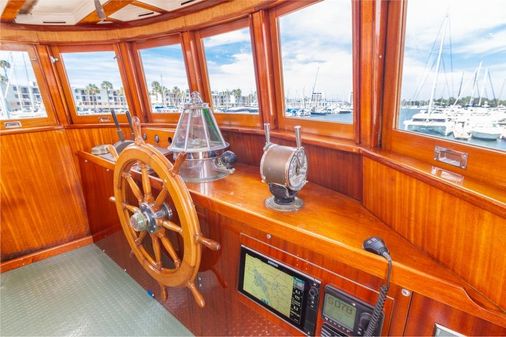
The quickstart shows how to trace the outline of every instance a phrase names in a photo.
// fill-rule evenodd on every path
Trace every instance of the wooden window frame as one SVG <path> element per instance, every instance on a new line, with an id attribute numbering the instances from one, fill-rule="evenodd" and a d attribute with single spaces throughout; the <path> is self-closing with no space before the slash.
<path id="1" fill-rule="evenodd" d="M 359 52 L 358 48 L 360 41 L 357 23 L 359 23 L 360 15 L 360 5 L 358 1 L 352 1 L 352 75 L 352 86 L 354 95 L 353 102 L 353 124 L 347 124 L 328 121 L 323 121 L 289 117 L 285 116 L 285 107 L 282 60 L 281 55 L 281 43 L 278 17 L 289 14 L 318 3 L 321 0 L 311 0 L 307 1 L 294 1 L 275 7 L 269 11 L 269 23 L 271 31 L 271 44 L 274 79 L 275 103 L 279 129 L 288 131 L 292 131 L 295 125 L 301 125 L 305 133 L 309 133 L 324 136 L 328 136 L 336 138 L 353 139 L 357 136 L 355 132 L 359 121 L 360 111 L 360 107 L 359 94 L 360 90 L 359 73 L 360 69 Z"/>
<path id="2" fill-rule="evenodd" d="M 382 109 L 384 121 L 382 131 L 382 148 L 390 152 L 409 157 L 444 168 L 486 183 L 504 188 L 506 184 L 506 176 L 503 171 L 506 166 L 506 152 L 489 149 L 463 143 L 397 129 L 397 118 L 400 107 L 405 32 L 407 12 L 407 1 L 388 1 L 388 16 L 386 48 L 385 55 L 384 92 Z M 467 168 L 463 169 L 434 160 L 434 148 L 437 145 L 468 153 L 469 157 Z"/>
<path id="3" fill-rule="evenodd" d="M 0 50 L 15 51 L 23 51 L 27 52 L 30 59 L 35 78 L 40 92 L 41 98 L 45 108 L 47 116 L 38 118 L 27 118 L 3 120 L 1 121 L 0 130 L 5 130 L 11 132 L 19 130 L 37 127 L 55 126 L 59 124 L 56 115 L 56 111 L 52 99 L 49 86 L 45 76 L 49 76 L 50 69 L 44 69 L 41 58 L 37 50 L 36 46 L 27 44 L 11 43 L 6 43 L 2 42 L 0 45 Z M 18 121 L 21 123 L 21 127 L 17 128 L 5 128 L 5 122 L 15 122 Z"/>
<path id="4" fill-rule="evenodd" d="M 261 127 L 263 118 L 262 114 L 266 112 L 262 111 L 261 96 L 261 88 L 259 87 L 258 64 L 258 60 L 256 59 L 253 21 L 249 16 L 231 22 L 219 24 L 202 29 L 195 32 L 197 58 L 200 71 L 200 78 L 202 90 L 202 94 L 204 101 L 208 102 L 214 108 L 212 99 L 209 75 L 207 69 L 207 64 L 203 39 L 212 36 L 240 29 L 247 28 L 249 29 L 254 71 L 254 77 L 257 93 L 257 99 L 259 103 L 259 110 L 258 114 L 231 113 L 222 113 L 214 111 L 215 117 L 220 126 L 237 127 L 247 127 L 256 128 Z"/>
<path id="5" fill-rule="evenodd" d="M 151 108 L 150 98 L 148 92 L 149 83 L 146 83 L 146 79 L 142 62 L 142 58 L 139 52 L 143 49 L 161 47 L 165 46 L 180 45 L 181 47 L 184 62 L 188 88 L 192 92 L 192 80 L 190 77 L 191 72 L 189 68 L 190 63 L 189 59 L 191 56 L 187 53 L 184 45 L 182 36 L 179 33 L 170 35 L 133 42 L 133 49 L 134 53 L 133 60 L 134 66 L 139 79 L 141 79 L 138 84 L 139 91 L 141 91 L 141 97 L 143 97 L 142 107 L 146 114 L 149 122 L 158 123 L 166 123 L 177 124 L 181 113 L 154 113 Z"/>
<path id="6" fill-rule="evenodd" d="M 64 45 L 56 45 L 51 48 L 53 56 L 59 60 L 55 63 L 55 68 L 61 84 L 63 98 L 66 103 L 68 111 L 68 115 L 72 124 L 93 124 L 110 125 L 114 122 L 109 114 L 94 114 L 90 116 L 78 116 L 70 84 L 61 53 L 86 52 L 92 52 L 111 51 L 115 53 L 121 80 L 125 91 L 125 98 L 127 102 L 128 108 L 132 116 L 136 115 L 135 110 L 136 106 L 130 88 L 131 83 L 127 82 L 127 70 L 126 70 L 119 44 L 105 44 L 83 45 Z M 125 114 L 117 114 L 119 123 L 127 123 L 127 119 Z"/>

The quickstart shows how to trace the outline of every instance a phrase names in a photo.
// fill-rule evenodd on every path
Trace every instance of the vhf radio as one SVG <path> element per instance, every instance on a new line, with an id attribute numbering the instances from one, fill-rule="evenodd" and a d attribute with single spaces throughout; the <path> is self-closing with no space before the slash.
<path id="1" fill-rule="evenodd" d="M 366 329 L 372 317 L 374 308 L 371 306 L 351 296 L 331 286 L 327 285 L 325 288 L 324 300 L 322 313 L 323 323 L 321 330 L 321 336 L 325 337 L 340 336 L 363 336 Z M 378 324 L 374 332 L 373 336 L 379 336 L 381 330 L 383 317 L 381 317 L 380 324 Z"/>

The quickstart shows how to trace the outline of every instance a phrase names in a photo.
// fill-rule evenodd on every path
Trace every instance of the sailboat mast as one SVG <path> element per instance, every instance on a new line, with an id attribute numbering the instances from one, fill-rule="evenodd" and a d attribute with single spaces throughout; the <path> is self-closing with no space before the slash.
<path id="1" fill-rule="evenodd" d="M 488 68 L 486 68 L 483 78 L 482 83 L 481 90 L 480 88 L 479 95 L 480 95 L 479 98 L 478 106 L 481 106 L 482 100 L 485 90 L 485 85 L 488 75 Z"/>
<path id="2" fill-rule="evenodd" d="M 464 76 L 464 72 L 462 72 L 461 79 L 460 83 L 457 97 L 452 105 L 452 107 L 455 107 L 457 103 L 460 99 L 461 98 L 463 82 Z"/>
<path id="3" fill-rule="evenodd" d="M 433 103 L 436 87 L 437 82 L 439 74 L 439 70 L 441 62 L 443 46 L 446 35 L 448 22 L 448 16 L 445 17 L 444 27 L 441 40 L 440 43 L 438 56 L 436 64 L 436 72 L 433 83 L 429 102 L 428 113 L 431 114 L 433 105 Z"/>
<path id="4" fill-rule="evenodd" d="M 469 102 L 469 106 L 472 107 L 473 105 L 474 97 L 477 85 L 477 83 L 480 71 L 481 71 L 482 61 L 480 61 L 479 65 L 475 73 L 474 79 L 473 82 L 473 89 L 471 97 Z"/>

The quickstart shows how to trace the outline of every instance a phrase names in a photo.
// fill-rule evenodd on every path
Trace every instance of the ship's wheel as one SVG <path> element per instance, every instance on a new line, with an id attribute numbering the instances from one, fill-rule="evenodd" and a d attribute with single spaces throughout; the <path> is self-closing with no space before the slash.
<path id="1" fill-rule="evenodd" d="M 114 197 L 110 199 L 115 202 L 123 231 L 134 254 L 146 272 L 160 284 L 162 291 L 162 299 L 167 300 L 166 287 L 188 287 L 199 306 L 204 308 L 205 302 L 195 283 L 201 260 L 201 244 L 212 250 L 220 250 L 220 245 L 216 242 L 206 238 L 202 235 L 197 214 L 189 192 L 181 177 L 177 174 L 179 167 L 186 157 L 182 153 L 173 164 L 154 147 L 144 142 L 140 128 L 140 121 L 136 118 L 134 122 L 135 143 L 125 148 L 118 156 L 113 146 L 109 146 L 109 151 L 116 159 L 114 174 Z M 152 183 L 158 183 L 156 196 Z M 153 172 L 157 175 L 157 180 L 149 175 Z"/>

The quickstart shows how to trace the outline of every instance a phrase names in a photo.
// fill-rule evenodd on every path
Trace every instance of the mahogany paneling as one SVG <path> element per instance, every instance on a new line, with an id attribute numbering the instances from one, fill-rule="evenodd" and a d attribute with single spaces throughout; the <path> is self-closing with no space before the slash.
<path id="1" fill-rule="evenodd" d="M 6 272 L 13 269 L 19 268 L 23 266 L 43 260 L 47 258 L 68 252 L 74 250 L 92 243 L 95 238 L 90 235 L 82 238 L 78 239 L 59 245 L 43 250 L 30 254 L 21 256 L 17 258 L 11 259 L 5 262 L 0 263 L 0 272 Z"/>
<path id="2" fill-rule="evenodd" d="M 200 202 L 195 202 L 203 234 L 221 243 L 221 250 L 214 252 L 204 249 L 198 281 L 199 287 L 206 300 L 206 308 L 199 309 L 186 289 L 169 289 L 169 299 L 163 305 L 196 335 L 302 335 L 299 331 L 237 292 L 240 244 L 243 244 L 268 255 L 299 270 L 322 280 L 321 301 L 323 297 L 323 287 L 327 284 L 332 284 L 369 303 L 375 303 L 378 289 L 382 282 L 380 278 L 369 275 L 355 268 L 337 261 L 334 256 L 328 254 L 322 255 L 287 241 L 277 236 L 268 237 L 269 227 L 262 230 L 255 229 L 246 218 L 222 215 L 214 212 L 213 208 Z M 121 231 L 117 231 L 97 244 L 145 288 L 153 292 L 160 299 L 159 287 L 145 272 L 130 253 L 130 249 Z M 386 317 L 383 334 L 400 335 L 403 330 L 411 296 L 402 296 L 399 287 L 393 285 L 385 307 Z M 106 169 L 82 157 L 81 162 L 89 179 L 84 180 L 84 192 L 97 189 L 95 181 L 112 183 L 112 179 Z M 101 213 L 102 200 L 108 195 L 103 189 L 98 189 L 101 198 L 93 198 L 88 205 L 90 220 Z M 322 322 L 318 321 L 317 333 Z"/>
<path id="3" fill-rule="evenodd" d="M 115 144 L 119 139 L 115 127 L 91 127 L 87 128 L 68 128 L 65 130 L 72 153 L 72 157 L 74 160 L 76 166 L 79 170 L 80 167 L 77 156 L 78 151 L 85 151 L 90 152 L 93 146 L 104 144 Z M 127 140 L 131 133 L 128 126 L 122 124 L 122 130 Z M 80 170 L 78 174 L 81 174 Z"/>
<path id="4" fill-rule="evenodd" d="M 117 11 L 134 2 L 134 0 L 124 0 L 120 1 L 110 0 L 103 4 L 103 9 L 106 15 L 109 16 L 113 14 Z M 99 22 L 101 19 L 99 18 L 96 10 L 94 10 L 79 21 L 78 24 L 91 24 Z"/>
<path id="5" fill-rule="evenodd" d="M 1 260 L 4 261 L 84 237 L 89 234 L 84 201 L 78 174 L 64 130 L 57 130 L 7 135 L 0 136 L 2 149 L 0 164 L 0 194 L 2 202 L 1 221 Z"/>
<path id="6" fill-rule="evenodd" d="M 380 283 L 372 287 L 367 287 L 367 285 L 376 281 L 373 277 L 348 266 L 338 263 L 333 263 L 332 257 L 325 257 L 314 253 L 306 249 L 296 248 L 297 255 L 290 254 L 286 251 L 279 248 L 278 243 L 282 247 L 292 245 L 282 240 L 273 240 L 266 238 L 265 233 L 257 232 L 256 237 L 262 236 L 260 240 L 252 237 L 241 234 L 240 243 L 271 258 L 286 264 L 295 269 L 316 278 L 322 282 L 320 287 L 319 306 L 321 308 L 323 304 L 325 286 L 330 285 L 344 291 L 350 295 L 374 306 L 377 298 L 377 291 L 372 289 L 379 289 Z M 384 310 L 385 316 L 382 332 L 385 335 L 395 335 L 402 334 L 404 324 L 400 324 L 400 329 L 397 331 L 390 331 L 390 324 L 392 320 L 392 309 L 394 305 L 394 299 L 389 296 L 386 301 Z M 399 303 L 396 309 L 398 313 L 405 317 L 408 310 L 410 298 L 404 298 L 400 296 Z M 323 322 L 320 316 L 318 318 L 316 328 L 316 335 L 319 334 Z M 251 306 L 257 308 L 257 311 L 261 311 L 257 304 L 246 298 L 241 299 Z M 290 325 L 278 318 L 278 324 L 286 325 L 289 329 Z M 329 269 L 324 269 L 320 263 L 324 261 Z M 397 289 L 394 286 L 389 294 L 395 293 Z M 266 243 L 261 241 L 276 241 L 276 245 L 272 242 Z M 301 255 L 309 256 L 304 260 Z M 233 220 L 225 219 L 225 223 Z M 352 279 L 344 276 L 352 275 Z M 267 311 L 266 316 L 272 316 Z M 365 284 L 361 283 L 365 279 Z M 399 312 L 404 312 L 404 316 Z"/>
<path id="7" fill-rule="evenodd" d="M 434 258 L 448 267 L 504 309 L 506 305 L 506 293 L 504 289 L 506 282 L 506 256 L 503 251 L 506 246 L 506 219 L 469 203 L 448 193 L 370 159 L 364 157 L 364 206 L 408 240 Z"/>
<path id="8" fill-rule="evenodd" d="M 239 219 L 253 229 L 270 232 L 271 236 L 281 238 L 295 245 L 327 256 L 331 251 L 336 261 L 352 266 L 372 275 L 383 277 L 385 269 L 385 261 L 379 257 L 366 252 L 362 247 L 363 240 L 373 235 L 382 237 L 388 244 L 394 263 L 393 283 L 437 300 L 487 320 L 506 327 L 506 316 L 497 304 L 479 292 L 449 269 L 431 258 L 399 234 L 380 221 L 354 200 L 310 182 L 299 194 L 305 203 L 302 209 L 293 213 L 276 212 L 265 207 L 264 200 L 269 194 L 267 187 L 258 179 L 258 168 L 237 163 L 235 173 L 225 179 L 203 184 L 187 184 L 194 202 L 198 205 L 231 219 Z M 114 164 L 101 158 L 81 152 L 79 156 L 111 169 Z M 160 188 L 161 182 L 159 178 L 152 178 L 151 182 L 155 188 Z"/>
<path id="9" fill-rule="evenodd" d="M 465 312 L 452 308 L 414 293 L 410 308 L 408 320 L 404 334 L 407 336 L 433 336 L 435 323 L 437 323 L 464 335 L 471 336 L 506 336 L 506 327 L 501 327 L 470 315 Z"/>
<path id="10" fill-rule="evenodd" d="M 19 11 L 23 6 L 25 4 L 26 0 L 9 0 L 5 1 L 7 2 L 3 11 L 1 14 L 0 21 L 8 23 L 9 22 L 13 22 L 17 16 L 17 15 Z"/>
<path id="11" fill-rule="evenodd" d="M 321 185 L 339 192 L 358 200 L 362 200 L 362 160 L 359 154 L 325 148 L 317 145 L 303 143 L 308 157 L 309 168 L 308 169 L 308 180 L 314 183 Z M 249 134 L 224 131 L 224 138 L 231 144 L 230 148 L 238 157 L 238 161 L 249 165 L 258 166 L 262 157 L 265 140 L 264 136 L 256 134 Z M 282 139 L 275 136 L 271 136 L 271 141 L 280 144 L 294 146 L 295 142 L 290 140 Z"/>
<path id="12" fill-rule="evenodd" d="M 83 186 L 87 186 L 83 190 L 85 200 L 87 208 L 87 212 L 90 231 L 92 235 L 99 233 L 108 233 L 120 229 L 120 225 L 115 204 L 109 201 L 109 197 L 114 195 L 112 180 L 113 182 L 114 172 L 111 168 L 105 168 L 91 163 L 85 159 L 79 159 L 79 163 L 81 171 L 81 177 Z"/>

